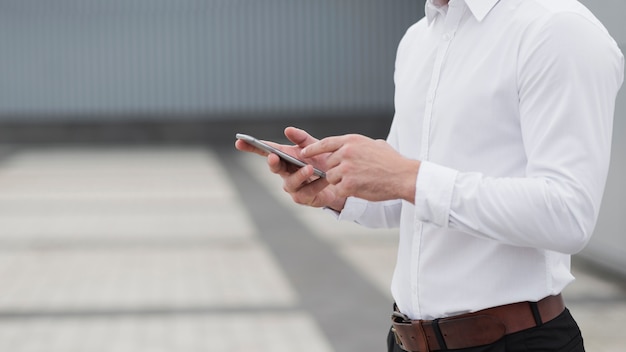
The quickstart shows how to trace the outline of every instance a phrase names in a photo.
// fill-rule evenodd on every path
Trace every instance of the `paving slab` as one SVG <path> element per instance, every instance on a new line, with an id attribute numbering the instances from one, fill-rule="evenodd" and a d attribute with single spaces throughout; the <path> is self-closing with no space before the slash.
<path id="1" fill-rule="evenodd" d="M 188 308 L 278 306 L 293 306 L 297 299 L 274 260 L 263 246 L 251 242 L 235 245 L 218 245 L 183 248 L 122 248 L 104 249 L 92 248 L 21 251 L 0 253 L 0 279 L 3 288 L 0 297 L 0 313 L 15 312 L 96 312 L 110 310 L 132 310 Z"/>
<path id="2" fill-rule="evenodd" d="M 212 150 L 206 148 L 98 147 L 15 147 L 0 160 L 0 280 L 4 285 L 0 297 L 0 351 L 222 351 L 226 349 L 236 351 L 331 351 L 314 318 L 298 309 L 298 297 L 258 233 L 227 174 Z"/>
<path id="3" fill-rule="evenodd" d="M 176 351 L 195 352 L 249 351 L 262 352 L 332 352 L 331 346 L 326 342 L 315 322 L 305 314 L 296 312 L 276 313 L 269 313 L 251 314 L 217 314 L 205 316 L 190 316 L 186 315 L 138 317 L 39 319 L 0 321 L 0 350 L 7 351 L 33 352 L 68 351 L 112 352 L 172 352 Z"/>

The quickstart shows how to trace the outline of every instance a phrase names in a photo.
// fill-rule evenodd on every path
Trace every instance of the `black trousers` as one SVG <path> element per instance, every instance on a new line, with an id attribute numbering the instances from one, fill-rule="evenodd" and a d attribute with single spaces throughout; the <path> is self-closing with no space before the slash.
<path id="1" fill-rule="evenodd" d="M 498 341 L 490 345 L 447 351 L 478 352 L 585 352 L 582 337 L 579 327 L 567 308 L 563 313 L 556 318 L 542 325 L 512 334 L 507 335 Z M 390 330 L 387 340 L 388 352 L 405 352 L 396 343 L 392 332 Z"/>

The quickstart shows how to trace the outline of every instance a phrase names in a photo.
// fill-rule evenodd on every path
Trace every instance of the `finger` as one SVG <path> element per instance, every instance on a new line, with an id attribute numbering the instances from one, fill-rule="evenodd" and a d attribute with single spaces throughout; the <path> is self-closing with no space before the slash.
<path id="1" fill-rule="evenodd" d="M 334 185 L 338 185 L 342 180 L 342 176 L 337 167 L 326 171 L 326 176 L 325 178 L 328 184 Z"/>
<path id="2" fill-rule="evenodd" d="M 284 150 L 286 146 L 272 141 L 262 140 L 260 141 L 275 148 L 280 150 L 284 151 L 286 150 Z"/>
<path id="3" fill-rule="evenodd" d="M 300 147 L 305 147 L 318 141 L 318 140 L 305 131 L 294 127 L 287 127 L 284 132 L 285 136 L 292 142 Z"/>
<path id="4" fill-rule="evenodd" d="M 336 151 L 342 147 L 344 143 L 344 136 L 335 136 L 333 137 L 328 137 L 307 146 L 301 151 L 301 156 L 305 158 L 310 158 L 320 154 L 327 153 L 332 153 Z"/>
<path id="5" fill-rule="evenodd" d="M 286 163 L 281 160 L 276 154 L 269 154 L 267 158 L 267 162 L 271 172 L 277 174 L 281 175 L 285 175 L 289 174 Z"/>
<path id="6" fill-rule="evenodd" d="M 319 198 L 320 195 L 328 185 L 325 179 L 320 178 L 304 185 L 299 189 L 295 192 L 290 193 L 294 202 L 305 205 L 314 206 L 321 206 L 324 200 Z"/>
<path id="7" fill-rule="evenodd" d="M 314 174 L 313 167 L 309 165 L 303 167 L 292 173 L 284 178 L 284 182 L 283 187 L 286 192 L 291 193 L 295 193 L 306 185 L 310 183 L 312 178 Z"/>
<path id="8" fill-rule="evenodd" d="M 241 151 L 254 153 L 259 155 L 266 156 L 267 154 L 266 152 L 251 145 L 242 140 L 236 140 L 235 145 L 236 149 Z"/>

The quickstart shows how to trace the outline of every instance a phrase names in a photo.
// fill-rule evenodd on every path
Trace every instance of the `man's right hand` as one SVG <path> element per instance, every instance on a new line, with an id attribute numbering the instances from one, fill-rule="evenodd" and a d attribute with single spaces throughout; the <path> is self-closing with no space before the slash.
<path id="1" fill-rule="evenodd" d="M 326 170 L 326 160 L 328 155 L 323 154 L 309 159 L 301 157 L 301 151 L 304 147 L 319 141 L 303 130 L 292 127 L 289 127 L 284 130 L 285 136 L 295 145 L 291 146 L 268 142 L 265 142 L 289 154 L 301 159 L 310 165 L 300 168 L 283 161 L 275 154 L 269 154 L 267 157 L 267 161 L 270 171 L 282 177 L 283 181 L 283 190 L 291 195 L 292 198 L 296 203 L 313 207 L 328 207 L 337 211 L 342 211 L 346 198 L 338 197 L 333 190 L 334 186 L 328 184 L 327 180 L 314 175 L 313 165 L 322 170 Z M 261 155 L 268 155 L 266 153 L 242 141 L 238 140 L 235 145 L 238 150 L 255 153 Z"/>

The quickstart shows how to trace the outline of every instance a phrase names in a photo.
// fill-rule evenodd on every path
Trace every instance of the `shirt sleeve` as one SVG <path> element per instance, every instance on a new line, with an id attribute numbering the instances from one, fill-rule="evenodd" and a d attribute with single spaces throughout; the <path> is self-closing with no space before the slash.
<path id="1" fill-rule="evenodd" d="M 596 223 L 609 166 L 613 118 L 616 95 L 623 81 L 624 59 L 616 44 L 601 26 L 577 14 L 570 13 L 555 15 L 534 24 L 529 28 L 520 48 L 518 67 L 518 80 L 520 124 L 527 161 L 525 177 L 489 177 L 479 173 L 463 172 L 455 173 L 442 167 L 424 164 L 419 173 L 416 191 L 416 215 L 420 220 L 464 231 L 483 238 L 487 238 L 512 245 L 540 248 L 571 254 L 578 252 L 587 244 Z"/>
<path id="2" fill-rule="evenodd" d="M 338 220 L 351 221 L 370 228 L 395 228 L 399 227 L 400 221 L 400 215 L 402 208 L 402 200 L 393 200 L 377 202 L 372 202 L 350 196 L 347 200 L 343 210 L 338 215 Z"/>

